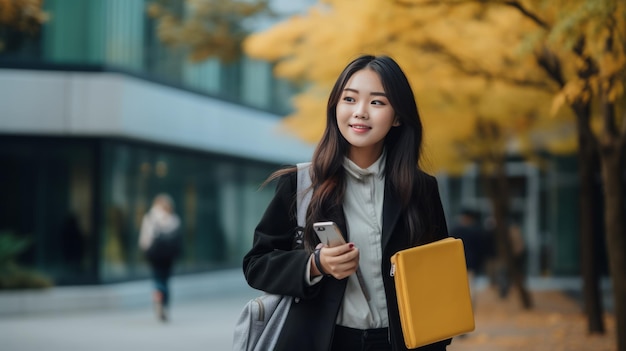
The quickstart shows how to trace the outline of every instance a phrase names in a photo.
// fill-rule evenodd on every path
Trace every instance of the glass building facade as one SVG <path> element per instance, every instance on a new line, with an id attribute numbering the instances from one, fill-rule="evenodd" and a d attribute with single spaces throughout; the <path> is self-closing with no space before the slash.
<path id="1" fill-rule="evenodd" d="M 50 19 L 35 36 L 9 31 L 0 57 L 0 138 L 0 234 L 8 233 L 29 239 L 30 245 L 18 258 L 18 263 L 46 274 L 58 285 L 107 283 L 148 277 L 150 271 L 137 245 L 141 221 L 156 194 L 165 192 L 172 196 L 183 226 L 184 252 L 176 267 L 176 274 L 240 266 L 242 255 L 251 247 L 253 230 L 273 194 L 273 186 L 258 188 L 272 171 L 287 163 L 307 160 L 309 145 L 284 157 L 293 144 L 278 142 L 268 157 L 256 152 L 262 142 L 253 138 L 255 130 L 244 135 L 233 128 L 258 128 L 251 121 L 257 119 L 266 125 L 276 124 L 291 110 L 290 99 L 294 92 L 290 85 L 273 77 L 271 64 L 243 57 L 234 63 L 223 63 L 215 59 L 192 64 L 181 49 L 165 48 L 156 37 L 155 22 L 146 15 L 146 0 L 45 0 L 43 9 L 50 14 Z M 164 106 L 169 115 L 156 116 Z M 279 139 L 270 134 L 264 139 Z M 180 1 L 182 13 L 186 2 Z M 100 91 L 90 93 L 95 85 Z"/>
<path id="2" fill-rule="evenodd" d="M 145 78 L 241 104 L 270 111 L 283 116 L 291 110 L 290 99 L 295 88 L 285 81 L 274 78 L 272 74 L 272 65 L 245 57 L 231 63 L 224 63 L 214 58 L 195 63 L 188 60 L 184 48 L 164 47 L 156 35 L 156 21 L 147 16 L 146 9 L 151 0 L 83 0 L 79 1 L 45 0 L 44 9 L 50 16 L 50 20 L 43 25 L 41 31 L 34 37 L 24 33 L 12 32 L 7 41 L 11 43 L 0 52 L 0 59 L 4 64 L 31 67 L 44 64 L 48 67 L 87 70 L 118 70 Z M 184 12 L 185 1 L 180 1 L 180 10 Z"/>
<path id="3" fill-rule="evenodd" d="M 107 138 L 10 137 L 3 135 L 0 139 L 0 162 L 5 166 L 0 175 L 0 227 L 2 231 L 30 239 L 32 243 L 19 259 L 21 263 L 53 277 L 57 284 L 114 282 L 148 276 L 148 270 L 137 244 L 140 224 L 155 195 L 164 191 L 172 196 L 183 224 L 184 253 L 176 268 L 178 273 L 204 271 L 217 268 L 240 266 L 243 253 L 251 246 L 251 238 L 256 222 L 273 194 L 273 187 L 258 189 L 260 185 L 277 165 L 133 141 Z"/>

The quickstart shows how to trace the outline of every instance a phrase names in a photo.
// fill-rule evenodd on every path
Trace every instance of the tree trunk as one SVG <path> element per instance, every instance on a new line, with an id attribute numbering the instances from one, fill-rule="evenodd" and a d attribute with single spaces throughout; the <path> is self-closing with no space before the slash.
<path id="1" fill-rule="evenodd" d="M 603 128 L 599 143 L 602 177 L 604 189 L 604 207 L 606 241 L 610 273 L 613 287 L 613 300 L 615 304 L 617 351 L 626 351 L 626 218 L 626 206 L 626 182 L 624 164 L 626 142 L 626 111 L 621 119 L 621 123 L 618 122 L 616 103 L 610 99 L 605 89 L 602 89 L 600 107 L 603 120 Z M 607 81 L 610 87 L 618 77 L 614 76 Z"/>
<path id="2" fill-rule="evenodd" d="M 523 267 L 519 267 L 517 262 L 513 254 L 511 238 L 510 239 L 508 221 L 510 209 L 509 204 L 510 199 L 509 182 L 505 169 L 504 158 L 493 163 L 495 170 L 492 179 L 488 179 L 487 189 L 488 188 L 492 204 L 496 226 L 497 259 L 499 263 L 505 265 L 508 277 L 511 281 L 513 286 L 517 289 L 523 308 L 528 309 L 532 308 L 533 304 L 531 296 L 527 290 L 525 284 L 525 277 Z"/>
<path id="3" fill-rule="evenodd" d="M 594 209 L 593 194 L 593 179 L 596 168 L 594 155 L 596 151 L 589 123 L 590 113 L 589 103 L 577 103 L 572 106 L 577 120 L 578 146 L 578 166 L 580 189 L 579 197 L 580 205 L 579 210 L 581 267 L 583 283 L 583 295 L 584 309 L 587 319 L 589 333 L 596 333 L 603 334 L 605 330 L 602 316 L 604 311 L 599 286 L 599 276 L 598 259 L 596 255 L 596 242 L 593 235 L 601 235 L 601 233 L 594 233 L 593 222 Z"/>
<path id="4" fill-rule="evenodd" d="M 623 170 L 621 161 L 622 157 L 620 150 L 614 149 L 613 152 L 604 153 L 601 155 L 602 171 L 605 194 L 605 209 L 606 241 L 609 260 L 609 266 L 611 274 L 615 307 L 616 324 L 617 346 L 617 351 L 626 351 L 626 241 L 625 234 L 626 227 L 624 222 L 625 210 Z"/>

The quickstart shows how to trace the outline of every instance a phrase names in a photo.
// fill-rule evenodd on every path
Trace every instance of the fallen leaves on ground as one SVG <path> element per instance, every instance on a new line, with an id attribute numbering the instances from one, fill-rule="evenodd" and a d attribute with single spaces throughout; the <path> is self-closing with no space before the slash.
<path id="1" fill-rule="evenodd" d="M 493 288 L 487 288 L 477 294 L 475 309 L 475 315 L 476 327 L 475 331 L 462 337 L 455 337 L 447 351 L 460 351 L 464 350 L 479 351 L 588 351 L 616 351 L 615 321 L 613 315 L 605 314 L 605 325 L 606 331 L 604 335 L 589 334 L 587 330 L 587 322 L 579 302 L 559 291 L 538 291 L 532 293 L 534 307 L 529 310 L 524 310 L 519 299 L 516 294 L 512 293 L 505 299 L 501 299 Z"/>

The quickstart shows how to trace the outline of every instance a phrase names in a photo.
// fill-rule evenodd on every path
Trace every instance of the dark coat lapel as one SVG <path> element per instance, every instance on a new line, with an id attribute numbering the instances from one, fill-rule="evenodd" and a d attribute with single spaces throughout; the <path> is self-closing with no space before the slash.
<path id="1" fill-rule="evenodd" d="M 382 244 L 383 253 L 390 240 L 392 234 L 397 222 L 400 215 L 401 208 L 400 201 L 390 188 L 386 183 L 383 204 L 383 217 Z"/>

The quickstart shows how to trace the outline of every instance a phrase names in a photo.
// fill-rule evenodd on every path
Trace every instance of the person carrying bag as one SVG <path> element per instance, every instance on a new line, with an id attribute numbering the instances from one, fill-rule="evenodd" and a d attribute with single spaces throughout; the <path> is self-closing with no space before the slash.
<path id="1" fill-rule="evenodd" d="M 154 284 L 153 296 L 155 311 L 159 320 L 164 322 L 168 321 L 168 309 L 170 305 L 170 291 L 169 282 L 175 262 L 181 254 L 183 245 L 182 238 L 180 217 L 174 211 L 174 202 L 169 195 L 162 193 L 155 196 L 151 209 L 143 216 L 139 238 L 139 246 L 143 252 L 152 272 L 152 277 Z"/>
<path id="2" fill-rule="evenodd" d="M 391 274 L 391 256 L 400 251 L 449 237 L 436 179 L 419 168 L 422 137 L 422 127 L 414 95 L 407 78 L 397 63 L 391 57 L 363 55 L 350 62 L 338 77 L 328 99 L 326 127 L 313 155 L 310 167 L 311 197 L 306 210 L 302 250 L 292 250 L 294 228 L 298 227 L 297 218 L 297 167 L 284 168 L 273 173 L 266 182 L 277 180 L 276 192 L 254 231 L 253 246 L 243 259 L 243 273 L 249 285 L 268 294 L 290 296 L 292 301 L 281 326 L 273 334 L 276 341 L 264 350 L 293 351 L 408 350 L 403 337 L 394 278 Z M 333 246 L 321 243 L 313 228 L 317 222 L 334 222 L 346 242 Z M 424 351 L 444 351 L 452 339 L 445 339 L 415 348 Z"/>

